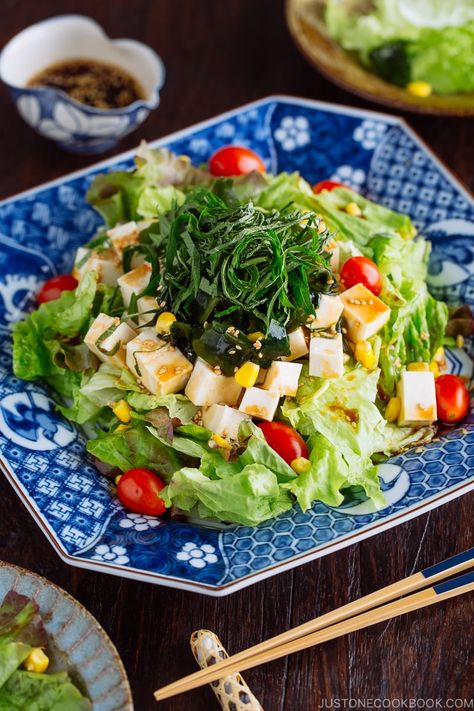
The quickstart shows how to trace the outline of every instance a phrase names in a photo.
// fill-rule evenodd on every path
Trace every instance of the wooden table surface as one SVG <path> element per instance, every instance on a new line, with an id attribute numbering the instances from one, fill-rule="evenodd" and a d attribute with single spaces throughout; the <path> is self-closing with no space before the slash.
<path id="1" fill-rule="evenodd" d="M 364 542 L 219 600 L 75 569 L 61 562 L 3 477 L 0 481 L 0 558 L 36 571 L 67 589 L 96 616 L 118 648 L 129 675 L 137 711 L 156 709 L 151 690 L 195 669 L 187 640 L 194 629 L 204 627 L 217 631 L 230 651 L 234 652 L 473 545 L 473 494 L 469 495 Z M 3 0 L 0 45 L 28 24 L 58 14 L 76 11 L 96 18 L 112 37 L 132 37 L 148 43 L 162 55 L 168 73 L 160 107 L 136 133 L 126 139 L 120 149 L 131 148 L 142 138 L 153 139 L 241 104 L 274 93 L 284 93 L 364 107 L 377 108 L 337 88 L 314 72 L 297 52 L 285 28 L 283 4 L 274 0 L 118 0 L 114 2 L 42 0 Z M 377 708 L 378 699 L 418 699 L 418 708 L 430 708 L 428 699 L 472 699 L 474 688 L 474 652 L 471 632 L 474 604 L 473 596 L 414 614 L 273 663 L 244 675 L 267 711 L 309 711 L 333 703 L 335 708 Z M 20 120 L 3 86 L 0 92 L 1 198 L 86 165 L 94 159 L 69 156 L 38 136 Z M 467 185 L 474 187 L 472 121 L 407 115 L 408 121 Z M 210 711 L 218 706 L 207 688 L 161 703 L 162 711 Z M 392 708 L 404 708 L 396 700 Z"/>

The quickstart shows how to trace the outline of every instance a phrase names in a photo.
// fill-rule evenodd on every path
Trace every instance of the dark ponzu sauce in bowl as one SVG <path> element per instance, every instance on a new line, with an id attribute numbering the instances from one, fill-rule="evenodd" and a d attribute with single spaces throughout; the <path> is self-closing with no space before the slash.
<path id="1" fill-rule="evenodd" d="M 42 86 L 54 88 L 64 91 L 73 99 L 83 104 L 102 109 L 115 109 L 122 108 L 136 101 L 144 98 L 143 90 L 137 81 L 125 70 L 120 67 L 92 60 L 75 59 L 61 62 L 48 67 L 30 79 L 28 86 Z"/>

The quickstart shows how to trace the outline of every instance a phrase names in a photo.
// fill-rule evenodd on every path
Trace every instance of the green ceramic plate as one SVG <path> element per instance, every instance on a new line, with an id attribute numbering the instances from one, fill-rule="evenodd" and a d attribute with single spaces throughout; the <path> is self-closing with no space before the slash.
<path id="1" fill-rule="evenodd" d="M 474 116 L 474 94 L 452 95 L 433 95 L 427 98 L 419 98 L 412 95 L 404 89 L 388 83 L 367 71 L 348 53 L 328 36 L 322 19 L 324 7 L 324 0 L 286 0 L 286 17 L 290 32 L 299 49 L 311 64 L 326 77 L 346 90 L 373 101 L 403 110 L 447 116 Z"/>

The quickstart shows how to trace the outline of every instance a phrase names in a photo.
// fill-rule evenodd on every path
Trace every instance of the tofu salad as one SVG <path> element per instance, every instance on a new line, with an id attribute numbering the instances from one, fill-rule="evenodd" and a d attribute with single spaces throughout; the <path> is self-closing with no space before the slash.
<path id="1" fill-rule="evenodd" d="M 195 168 L 187 157 L 141 145 L 134 170 L 100 174 L 86 196 L 105 222 L 91 241 L 78 250 L 72 274 L 46 281 L 38 295 L 39 308 L 14 326 L 14 372 L 20 379 L 44 379 L 56 395 L 58 411 L 86 431 L 88 452 L 101 472 L 115 480 L 120 501 L 132 511 L 154 515 L 189 515 L 253 526 L 298 505 L 305 511 L 316 500 L 335 507 L 349 500 L 371 498 L 377 508 L 385 504 L 375 465 L 389 456 L 433 439 L 438 418 L 448 423 L 459 422 L 469 410 L 468 390 L 461 379 L 444 373 L 444 346 L 473 333 L 472 315 L 466 306 L 451 312 L 428 292 L 426 281 L 430 244 L 417 232 L 408 216 L 396 213 L 339 184 L 324 181 L 313 187 L 298 174 L 267 175 L 260 157 L 246 148 L 230 146 L 218 150 L 204 167 Z"/>

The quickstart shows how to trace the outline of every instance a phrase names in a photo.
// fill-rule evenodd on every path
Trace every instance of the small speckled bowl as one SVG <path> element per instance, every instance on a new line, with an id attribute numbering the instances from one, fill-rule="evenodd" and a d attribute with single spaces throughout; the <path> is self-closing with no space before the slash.
<path id="1" fill-rule="evenodd" d="M 128 39 L 111 40 L 94 20 L 80 15 L 65 15 L 48 19 L 26 28 L 10 40 L 0 55 L 0 77 L 8 87 L 18 110 L 23 119 L 40 134 L 57 142 L 59 146 L 70 152 L 81 153 L 97 153 L 110 149 L 123 137 L 137 128 L 159 104 L 159 91 L 163 84 L 165 73 L 162 61 L 154 51 L 142 43 Z M 70 59 L 96 60 L 123 68 L 138 81 L 144 92 L 145 97 L 119 109 L 101 109 L 88 106 L 71 99 L 66 92 L 48 87 L 29 87 L 28 83 L 32 77 L 52 65 Z"/>
<path id="2" fill-rule="evenodd" d="M 48 636 L 49 650 L 51 657 L 50 671 L 67 671 L 77 685 L 91 700 L 93 711 L 133 711 L 133 703 L 129 684 L 125 670 L 116 649 L 104 631 L 91 614 L 66 592 L 47 580 L 25 569 L 0 561 L 0 602 L 10 590 L 32 597 L 39 606 Z"/>

